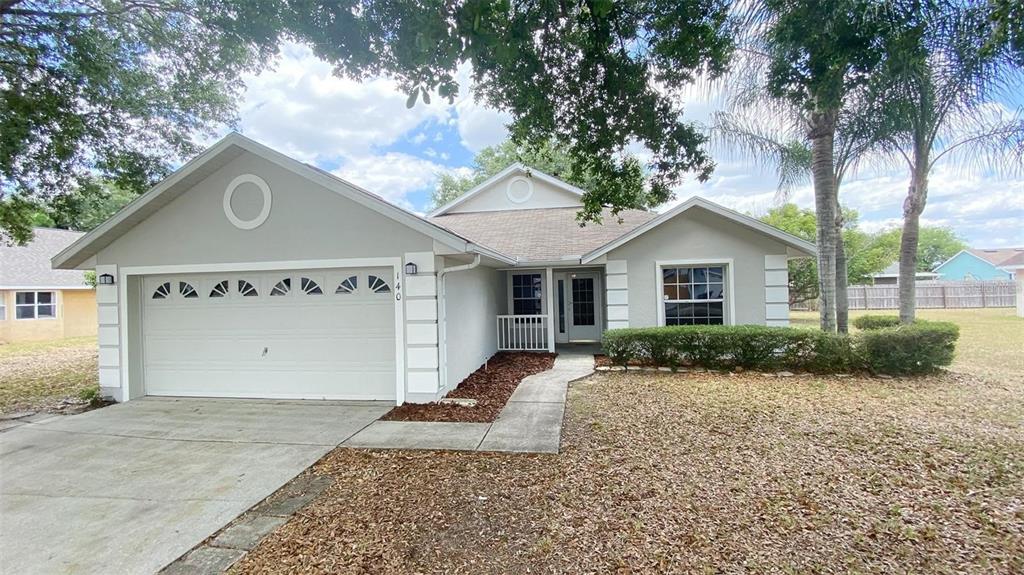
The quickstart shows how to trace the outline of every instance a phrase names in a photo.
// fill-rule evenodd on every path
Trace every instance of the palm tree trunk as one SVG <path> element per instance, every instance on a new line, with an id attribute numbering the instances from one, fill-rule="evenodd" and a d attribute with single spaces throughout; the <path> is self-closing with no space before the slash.
<path id="1" fill-rule="evenodd" d="M 842 236 L 842 221 L 840 217 L 836 227 L 836 256 L 835 260 L 836 270 L 836 325 L 838 333 L 844 334 L 848 333 L 849 323 L 848 278 L 847 258 Z"/>
<path id="2" fill-rule="evenodd" d="M 916 269 L 919 238 L 920 216 L 926 204 L 928 182 L 927 170 L 920 167 L 928 162 L 918 157 L 915 162 L 907 197 L 904 203 L 903 211 L 904 221 L 900 248 L 899 275 L 899 315 L 901 324 L 909 324 L 914 321 L 916 312 Z"/>
<path id="3" fill-rule="evenodd" d="M 815 205 L 817 228 L 820 327 L 823 331 L 836 332 L 836 183 L 834 173 L 834 140 L 836 125 L 836 111 L 815 111 L 810 118 L 808 135 L 812 145 L 812 174 L 815 198 Z"/>

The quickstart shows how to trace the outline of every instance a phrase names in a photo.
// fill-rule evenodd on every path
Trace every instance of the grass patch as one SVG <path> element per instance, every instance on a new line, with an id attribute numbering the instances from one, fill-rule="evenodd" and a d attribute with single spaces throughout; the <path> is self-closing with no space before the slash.
<path id="1" fill-rule="evenodd" d="M 0 412 L 47 409 L 65 398 L 84 400 L 93 398 L 98 392 L 97 342 L 95 337 L 33 342 L 23 342 L 0 345 Z"/>

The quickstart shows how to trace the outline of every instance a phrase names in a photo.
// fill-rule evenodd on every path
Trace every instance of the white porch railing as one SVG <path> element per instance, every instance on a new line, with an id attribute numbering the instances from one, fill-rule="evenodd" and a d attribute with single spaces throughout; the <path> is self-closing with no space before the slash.
<path id="1" fill-rule="evenodd" d="M 507 351 L 548 351 L 548 315 L 497 315 L 497 330 L 498 350 Z"/>

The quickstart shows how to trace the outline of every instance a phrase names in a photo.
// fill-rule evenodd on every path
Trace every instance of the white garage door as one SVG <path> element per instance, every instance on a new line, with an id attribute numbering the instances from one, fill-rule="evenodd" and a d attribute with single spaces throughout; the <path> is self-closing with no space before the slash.
<path id="1" fill-rule="evenodd" d="M 394 298 L 391 268 L 147 276 L 143 282 L 143 353 L 145 392 L 152 395 L 276 398 L 298 398 L 395 400 L 396 394 Z"/>

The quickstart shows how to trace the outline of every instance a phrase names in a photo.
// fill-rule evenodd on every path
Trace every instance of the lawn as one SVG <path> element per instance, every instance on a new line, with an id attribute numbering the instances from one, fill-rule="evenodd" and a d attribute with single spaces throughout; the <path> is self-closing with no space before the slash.
<path id="1" fill-rule="evenodd" d="M 63 398 L 77 399 L 92 390 L 98 389 L 97 355 L 97 341 L 95 337 L 85 337 L 35 342 L 25 342 L 0 344 L 0 413 L 29 410 L 51 409 L 57 406 Z"/>
<path id="2" fill-rule="evenodd" d="M 952 314 L 963 327 L 962 349 L 955 371 L 924 378 L 887 380 L 862 377 L 765 377 L 758 374 L 668 374 L 604 372 L 571 386 L 560 456 L 338 449 L 320 461 L 311 472 L 333 477 L 332 487 L 263 542 L 234 568 L 234 573 L 629 573 L 652 572 L 719 573 L 754 572 L 791 573 L 1022 573 L 1024 567 L 1024 374 L 1019 367 L 1024 321 L 988 310 Z"/>

